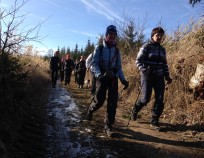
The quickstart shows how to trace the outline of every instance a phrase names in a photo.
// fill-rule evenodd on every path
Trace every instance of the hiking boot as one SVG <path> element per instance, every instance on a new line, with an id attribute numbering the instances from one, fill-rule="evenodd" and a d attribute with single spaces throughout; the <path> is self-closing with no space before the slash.
<path id="1" fill-rule="evenodd" d="M 93 120 L 92 119 L 93 112 L 88 111 L 85 115 L 83 120 L 89 121 Z"/>
<path id="2" fill-rule="evenodd" d="M 132 112 L 131 117 L 132 120 L 134 121 L 138 120 L 137 119 L 138 112 Z"/>
<path id="3" fill-rule="evenodd" d="M 155 130 L 160 131 L 161 129 L 161 127 L 157 124 L 150 124 L 150 127 Z"/>
<path id="4" fill-rule="evenodd" d="M 111 127 L 107 126 L 105 126 L 104 131 L 108 137 L 112 137 L 113 134 L 112 129 Z"/>

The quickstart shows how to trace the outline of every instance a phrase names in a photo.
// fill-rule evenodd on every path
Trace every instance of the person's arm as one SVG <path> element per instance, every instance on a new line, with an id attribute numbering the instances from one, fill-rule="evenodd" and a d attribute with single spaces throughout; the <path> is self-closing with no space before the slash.
<path id="1" fill-rule="evenodd" d="M 122 69 L 122 65 L 121 62 L 122 64 L 121 59 L 121 54 L 119 50 L 117 57 L 117 67 L 118 71 L 116 75 L 117 75 L 120 80 L 121 81 L 126 80 Z"/>
<path id="2" fill-rule="evenodd" d="M 163 70 L 165 79 L 169 85 L 172 81 L 172 80 L 170 76 L 169 69 L 167 62 L 166 55 L 166 51 L 163 47 L 164 51 L 163 49 L 164 54 L 164 58 L 165 56 L 163 63 Z"/>
<path id="3" fill-rule="evenodd" d="M 100 74 L 101 76 L 101 71 L 99 66 L 100 62 L 99 64 L 100 60 L 100 52 L 99 47 L 100 46 L 96 47 L 93 53 L 92 66 L 93 71 L 95 75 L 95 77 L 99 77 Z M 102 58 L 102 55 L 101 56 Z"/>
<path id="4" fill-rule="evenodd" d="M 147 66 L 146 68 L 144 63 L 145 59 L 145 54 L 146 54 L 148 50 L 148 46 L 146 45 L 145 45 L 141 47 L 136 58 L 135 65 L 136 63 L 136 67 L 138 67 L 138 69 L 144 73 L 147 69 Z"/>
<path id="5" fill-rule="evenodd" d="M 91 65 L 92 56 L 93 54 L 92 53 L 87 57 L 86 62 L 86 68 L 89 69 Z"/>

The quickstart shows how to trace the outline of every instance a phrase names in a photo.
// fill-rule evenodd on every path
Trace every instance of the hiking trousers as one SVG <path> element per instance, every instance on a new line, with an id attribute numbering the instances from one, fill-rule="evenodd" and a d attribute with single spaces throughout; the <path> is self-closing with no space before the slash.
<path id="1" fill-rule="evenodd" d="M 111 79 L 108 79 L 108 78 L 101 82 L 97 79 L 96 80 L 96 90 L 94 98 L 94 100 L 91 104 L 89 110 L 91 112 L 93 112 L 97 110 L 101 107 L 102 107 L 105 101 L 107 94 L 107 107 L 105 115 L 105 119 L 104 120 L 105 126 L 111 127 L 115 122 L 115 118 L 117 105 L 118 97 L 118 79 L 119 78 L 115 77 Z"/>
<path id="2" fill-rule="evenodd" d="M 134 109 L 135 109 L 135 112 L 139 112 L 143 107 L 147 105 L 151 98 L 152 94 L 152 90 L 154 90 L 154 98 L 155 100 L 154 105 L 152 111 L 152 118 L 151 123 L 154 124 L 158 124 L 159 119 L 163 111 L 164 107 L 164 102 L 163 104 L 164 96 L 165 86 L 165 82 L 163 73 L 161 74 L 154 73 L 146 74 L 141 73 L 141 96 Z"/>
<path id="3" fill-rule="evenodd" d="M 56 85 L 56 84 L 58 77 L 58 70 L 52 70 L 51 78 L 52 82 L 52 86 L 55 87 Z"/>
<path id="4" fill-rule="evenodd" d="M 70 80 L 72 72 L 71 70 L 65 70 L 65 85 L 70 84 Z"/>

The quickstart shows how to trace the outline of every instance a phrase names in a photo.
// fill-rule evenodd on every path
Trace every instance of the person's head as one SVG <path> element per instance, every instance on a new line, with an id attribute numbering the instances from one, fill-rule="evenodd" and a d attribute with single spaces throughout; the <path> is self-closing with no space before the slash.
<path id="1" fill-rule="evenodd" d="M 105 37 L 106 35 L 105 39 L 107 43 L 111 45 L 115 45 L 116 42 L 117 32 L 116 26 L 112 25 L 110 25 L 106 28 L 106 32 Z"/>
<path id="2" fill-rule="evenodd" d="M 54 55 L 57 56 L 59 56 L 60 52 L 58 51 L 56 51 Z"/>
<path id="3" fill-rule="evenodd" d="M 66 60 L 70 59 L 71 58 L 70 54 L 67 54 L 66 56 Z"/>
<path id="4" fill-rule="evenodd" d="M 85 60 L 85 56 L 83 54 L 80 58 L 80 61 Z"/>
<path id="5" fill-rule="evenodd" d="M 161 43 L 163 41 L 165 33 L 162 27 L 157 27 L 153 29 L 151 33 L 151 38 L 154 42 L 159 43 Z"/>

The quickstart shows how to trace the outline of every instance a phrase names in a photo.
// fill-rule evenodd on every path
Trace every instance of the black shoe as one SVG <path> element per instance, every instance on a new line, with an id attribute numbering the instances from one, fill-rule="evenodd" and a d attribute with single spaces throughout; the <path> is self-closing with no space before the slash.
<path id="1" fill-rule="evenodd" d="M 92 120 L 93 112 L 88 111 L 85 115 L 83 120 L 87 121 L 91 121 Z"/>
<path id="2" fill-rule="evenodd" d="M 112 137 L 113 135 L 112 128 L 107 126 L 104 128 L 104 131 L 108 137 Z"/>
<path id="3" fill-rule="evenodd" d="M 137 119 L 138 112 L 132 112 L 131 117 L 132 120 L 134 121 L 138 120 Z"/>

